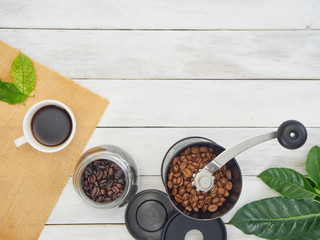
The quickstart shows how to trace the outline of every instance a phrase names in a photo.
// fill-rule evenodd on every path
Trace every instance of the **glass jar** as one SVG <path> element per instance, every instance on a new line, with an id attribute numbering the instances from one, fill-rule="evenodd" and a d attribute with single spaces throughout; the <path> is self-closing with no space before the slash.
<path id="1" fill-rule="evenodd" d="M 121 207 L 127 203 L 136 193 L 138 189 L 139 176 L 137 167 L 134 161 L 128 153 L 122 149 L 116 146 L 110 145 L 104 145 L 92 148 L 87 151 L 81 156 L 77 166 L 74 171 L 73 176 L 73 185 L 75 190 L 80 197 L 83 202 L 92 207 L 103 209 L 112 209 L 116 208 Z M 119 197 L 112 201 L 108 203 L 98 203 L 94 201 L 87 197 L 85 193 L 81 183 L 82 177 L 84 171 L 88 165 L 97 160 L 107 160 L 116 163 L 121 169 L 124 175 L 126 182 L 123 192 Z"/>
<path id="2" fill-rule="evenodd" d="M 168 171 L 171 163 L 175 157 L 179 155 L 179 153 L 189 147 L 196 145 L 201 146 L 205 146 L 213 148 L 214 154 L 218 155 L 224 151 L 225 149 L 211 140 L 203 137 L 199 137 L 195 136 L 182 139 L 171 146 L 164 157 L 161 168 L 161 174 L 162 180 L 168 196 L 171 201 L 172 205 L 181 213 L 189 217 L 202 220 L 215 219 L 220 217 L 224 215 L 231 210 L 236 203 L 240 196 L 242 185 L 242 176 L 240 168 L 235 158 L 231 160 L 226 164 L 227 168 L 231 170 L 232 176 L 232 180 L 233 188 L 230 192 L 229 198 L 228 196 L 225 202 L 217 211 L 212 213 L 208 211 L 204 212 L 199 211 L 198 213 L 194 212 L 188 212 L 180 205 L 176 206 L 174 203 L 174 200 L 170 193 L 170 190 L 167 185 L 168 179 Z"/>

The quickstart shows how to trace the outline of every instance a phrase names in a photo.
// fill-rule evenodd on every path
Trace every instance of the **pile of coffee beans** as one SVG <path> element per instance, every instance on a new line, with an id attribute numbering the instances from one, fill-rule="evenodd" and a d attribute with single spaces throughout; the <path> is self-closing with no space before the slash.
<path id="1" fill-rule="evenodd" d="M 92 200 L 98 203 L 108 203 L 118 198 L 123 192 L 126 184 L 126 180 L 123 172 L 121 168 L 115 163 L 111 161 L 107 160 L 97 160 L 90 163 L 85 169 L 82 175 L 81 182 L 82 187 L 86 195 Z"/>
<path id="2" fill-rule="evenodd" d="M 224 166 L 214 173 L 215 180 L 214 181 L 214 187 L 208 192 L 196 191 L 196 187 L 192 184 L 193 178 L 193 174 L 196 173 L 216 157 L 213 148 L 205 146 L 199 146 L 195 145 L 187 148 L 180 152 L 173 160 L 169 167 L 168 174 L 167 185 L 170 190 L 169 191 L 170 196 L 176 206 L 181 205 L 186 211 L 191 212 L 191 211 L 198 212 L 200 211 L 205 212 L 207 211 L 214 212 L 223 205 L 229 195 L 229 191 L 233 188 L 231 180 L 232 176 L 231 171 Z"/>

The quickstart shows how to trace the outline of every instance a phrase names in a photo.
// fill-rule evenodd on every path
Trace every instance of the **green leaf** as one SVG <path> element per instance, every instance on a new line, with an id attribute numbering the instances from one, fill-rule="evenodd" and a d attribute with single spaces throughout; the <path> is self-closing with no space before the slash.
<path id="1" fill-rule="evenodd" d="M 19 89 L 12 83 L 6 82 L 2 82 L 0 79 L 0 101 L 6 102 L 10 104 L 15 104 L 20 102 L 24 100 L 27 96 L 19 91 Z"/>
<path id="2" fill-rule="evenodd" d="M 309 234 L 308 234 L 305 236 L 300 237 L 298 238 L 292 239 L 295 240 L 319 240 L 320 238 L 320 229 L 318 229 L 314 231 Z"/>
<path id="3" fill-rule="evenodd" d="M 320 186 L 320 148 L 317 146 L 315 146 L 309 151 L 306 163 L 306 169 L 307 173 L 310 178 L 316 185 L 319 190 Z"/>
<path id="4" fill-rule="evenodd" d="M 19 52 L 19 54 L 14 60 L 12 64 L 11 71 L 11 76 L 13 77 L 14 83 L 20 91 L 22 93 L 26 95 L 29 95 L 33 90 L 35 86 L 36 80 L 35 69 L 34 69 L 32 61 L 26 56 Z"/>
<path id="5" fill-rule="evenodd" d="M 290 239 L 298 239 L 313 233 L 315 231 L 319 230 L 320 226 L 320 203 L 312 200 L 306 199 L 297 200 L 295 199 L 284 197 L 275 197 L 261 200 L 250 203 L 239 209 L 235 215 L 228 224 L 232 224 L 247 234 L 254 234 L 260 237 L 270 239 L 281 239 L 285 240 Z"/>
<path id="6" fill-rule="evenodd" d="M 309 178 L 308 177 L 306 178 L 312 187 L 315 188 L 316 186 L 314 182 Z"/>
<path id="7" fill-rule="evenodd" d="M 314 199 L 319 196 L 315 191 L 308 181 L 303 175 L 299 173 L 294 170 L 286 168 L 270 168 L 261 173 L 258 177 L 265 183 L 270 187 L 278 192 L 284 196 L 291 197 L 297 199 L 302 199 L 306 198 L 310 199 Z"/>

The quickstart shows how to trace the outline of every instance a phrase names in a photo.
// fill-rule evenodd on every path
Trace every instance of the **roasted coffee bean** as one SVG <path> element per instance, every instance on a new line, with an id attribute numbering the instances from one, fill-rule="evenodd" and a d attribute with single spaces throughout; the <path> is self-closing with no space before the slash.
<path id="1" fill-rule="evenodd" d="M 191 147 L 191 151 L 194 155 L 195 154 L 200 152 L 200 150 L 199 146 L 195 146 Z"/>
<path id="2" fill-rule="evenodd" d="M 108 196 L 113 196 L 114 194 L 115 193 L 111 190 L 108 191 Z"/>
<path id="3" fill-rule="evenodd" d="M 204 205 L 202 208 L 202 211 L 205 212 L 207 211 L 208 207 L 208 205 Z"/>
<path id="4" fill-rule="evenodd" d="M 109 167 L 108 173 L 109 175 L 113 175 L 114 173 L 114 171 L 112 167 L 110 169 Z"/>
<path id="5" fill-rule="evenodd" d="M 177 202 L 180 203 L 182 202 L 182 197 L 179 195 L 177 195 L 174 197 Z"/>
<path id="6" fill-rule="evenodd" d="M 187 207 L 189 203 L 190 202 L 186 200 L 181 203 L 181 204 L 183 207 Z"/>
<path id="7" fill-rule="evenodd" d="M 172 175 L 175 177 L 180 177 L 181 175 L 181 173 L 179 172 Z"/>
<path id="8" fill-rule="evenodd" d="M 189 205 L 185 207 L 186 210 L 190 212 L 192 211 L 192 207 Z"/>
<path id="9" fill-rule="evenodd" d="M 204 202 L 205 204 L 209 204 L 211 201 L 211 197 L 209 196 L 205 198 L 204 197 Z"/>
<path id="10" fill-rule="evenodd" d="M 198 200 L 198 196 L 194 195 L 193 197 L 192 195 L 192 202 L 197 202 Z"/>
<path id="11" fill-rule="evenodd" d="M 190 195 L 196 195 L 197 193 L 195 189 L 192 189 L 190 193 L 192 194 Z"/>
<path id="12" fill-rule="evenodd" d="M 183 200 L 187 200 L 189 198 L 190 194 L 188 193 L 186 193 L 182 195 L 183 197 L 182 196 Z"/>
<path id="13" fill-rule="evenodd" d="M 176 195 L 178 191 L 177 188 L 174 188 L 172 191 L 172 195 L 175 196 Z"/>
<path id="14" fill-rule="evenodd" d="M 213 204 L 217 204 L 219 201 L 220 203 L 220 201 L 219 197 L 216 197 L 212 199 L 211 202 Z"/>
<path id="15" fill-rule="evenodd" d="M 114 193 L 118 193 L 119 192 L 119 188 L 115 186 L 114 187 L 113 185 L 112 190 Z"/>
<path id="16" fill-rule="evenodd" d="M 113 162 L 106 160 L 96 160 L 88 165 L 85 169 L 82 175 L 81 180 L 81 184 L 85 194 L 89 198 L 94 201 L 98 203 L 107 203 L 112 201 L 119 197 L 122 193 L 126 183 L 125 178 L 123 172 L 119 166 Z"/>
<path id="17" fill-rule="evenodd" d="M 219 187 L 218 190 L 218 194 L 220 195 L 224 195 L 225 191 L 225 189 L 221 187 Z"/>
<path id="18" fill-rule="evenodd" d="M 107 194 L 107 191 L 106 190 L 102 188 L 101 191 L 101 193 L 103 196 Z"/>
<path id="19" fill-rule="evenodd" d="M 177 182 L 177 178 L 173 178 L 172 183 L 174 184 L 172 185 L 177 185 L 178 183 Z"/>
<path id="20" fill-rule="evenodd" d="M 97 173 L 96 178 L 97 176 L 97 180 L 100 180 L 101 179 L 103 175 L 103 171 L 99 170 Z"/>
<path id="21" fill-rule="evenodd" d="M 229 179 L 227 180 L 231 180 L 232 179 L 232 175 L 230 170 L 226 170 L 226 177 Z"/>
<path id="22" fill-rule="evenodd" d="M 187 164 L 184 162 L 180 164 L 180 170 L 182 170 L 186 168 Z"/>
<path id="23" fill-rule="evenodd" d="M 231 183 L 230 181 L 226 183 L 225 187 L 229 192 L 232 188 L 232 181 Z"/>
<path id="24" fill-rule="evenodd" d="M 91 197 L 94 198 L 96 198 L 99 193 L 100 193 L 100 191 L 98 187 L 94 187 L 94 188 L 91 193 Z"/>
<path id="25" fill-rule="evenodd" d="M 191 177 L 192 176 L 192 172 L 188 169 L 190 168 L 185 168 L 183 171 L 183 175 L 186 177 Z"/>
<path id="26" fill-rule="evenodd" d="M 168 181 L 167 184 L 168 188 L 171 189 L 172 189 L 173 185 L 172 181 Z"/>
<path id="27" fill-rule="evenodd" d="M 117 169 L 114 174 L 115 178 L 118 179 L 123 178 L 123 174 L 124 175 L 122 170 L 121 169 Z"/>
<path id="28" fill-rule="evenodd" d="M 208 211 L 213 212 L 214 212 L 218 209 L 217 205 L 212 204 L 208 206 Z"/>
<path id="29" fill-rule="evenodd" d="M 124 179 L 119 179 L 118 181 L 119 185 L 120 183 L 123 187 L 125 183 Z"/>
<path id="30" fill-rule="evenodd" d="M 113 184 L 113 179 L 112 181 L 111 179 L 107 181 L 106 186 L 107 188 L 111 188 Z"/>
<path id="31" fill-rule="evenodd" d="M 204 146 L 200 147 L 200 152 L 203 153 L 207 153 L 208 151 L 208 147 Z"/>
<path id="32" fill-rule="evenodd" d="M 190 154 L 191 150 L 190 147 L 189 147 L 185 149 L 184 154 L 186 155 Z"/>
<path id="33" fill-rule="evenodd" d="M 103 175 L 103 177 L 101 178 L 106 179 L 108 175 L 108 174 L 106 170 L 104 170 Z"/>
<path id="34" fill-rule="evenodd" d="M 174 173 L 172 172 L 171 171 L 168 177 L 168 180 L 171 181 L 173 180 Z"/>
<path id="35" fill-rule="evenodd" d="M 106 187 L 107 181 L 106 179 L 102 180 L 101 180 L 99 185 L 101 186 L 99 187 Z"/>
<path id="36" fill-rule="evenodd" d="M 186 191 L 185 188 L 180 188 L 179 191 L 179 195 L 183 196 L 184 195 Z"/>
<path id="37" fill-rule="evenodd" d="M 92 175 L 91 177 L 90 175 L 89 181 L 90 183 L 94 183 L 95 182 L 97 178 L 96 175 Z"/>
<path id="38" fill-rule="evenodd" d="M 86 174 L 89 175 L 93 174 L 93 170 L 88 166 L 85 170 L 84 172 L 88 173 Z"/>

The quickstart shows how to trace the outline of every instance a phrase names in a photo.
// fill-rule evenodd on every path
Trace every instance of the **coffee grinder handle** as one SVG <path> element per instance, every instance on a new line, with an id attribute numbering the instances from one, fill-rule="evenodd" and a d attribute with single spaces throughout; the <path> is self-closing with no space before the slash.
<path id="1" fill-rule="evenodd" d="M 306 142 L 307 136 L 307 131 L 303 124 L 295 120 L 289 120 L 282 123 L 278 129 L 278 130 L 270 133 L 264 134 L 247 139 L 224 151 L 202 169 L 198 173 L 194 175 L 194 184 L 197 188 L 197 190 L 206 191 L 210 190 L 213 186 L 213 182 L 214 180 L 212 174 L 224 165 L 233 158 L 244 151 L 252 147 L 261 143 L 272 139 L 277 138 L 280 144 L 284 147 L 288 149 L 296 149 L 301 147 Z"/>

